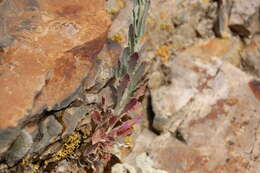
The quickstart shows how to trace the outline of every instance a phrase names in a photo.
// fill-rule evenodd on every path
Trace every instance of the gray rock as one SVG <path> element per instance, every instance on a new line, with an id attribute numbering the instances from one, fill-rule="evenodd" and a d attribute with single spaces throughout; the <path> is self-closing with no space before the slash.
<path id="1" fill-rule="evenodd" d="M 65 129 L 62 135 L 63 138 L 68 136 L 72 134 L 78 124 L 86 114 L 90 111 L 90 107 L 84 105 L 79 107 L 74 107 L 66 109 L 66 110 L 63 115 L 62 118 L 65 128 Z"/>
<path id="2" fill-rule="evenodd" d="M 244 66 L 245 70 L 249 71 L 253 74 L 259 77 L 260 77 L 260 35 L 255 35 L 252 39 L 250 43 L 242 50 L 241 55 L 244 62 Z"/>
<path id="3" fill-rule="evenodd" d="M 224 38 L 229 37 L 230 35 L 229 26 L 228 28 L 229 12 L 231 7 L 232 1 L 226 0 L 219 0 L 218 3 L 218 13 L 216 22 L 214 27 L 214 31 L 215 31 L 217 36 Z"/>
<path id="4" fill-rule="evenodd" d="M 229 63 L 224 63 L 220 60 L 212 57 L 211 61 L 205 61 L 199 58 L 193 59 L 186 54 L 183 54 L 180 59 L 175 60 L 172 70 L 173 76 L 171 85 L 166 88 L 165 86 L 151 92 L 161 92 L 161 94 L 154 93 L 153 97 L 161 97 L 153 102 L 153 106 L 157 109 L 156 116 L 169 115 L 165 119 L 164 123 L 160 127 L 164 129 L 165 134 L 161 135 L 151 142 L 151 147 L 147 150 L 153 160 L 156 167 L 163 169 L 169 172 L 174 172 L 187 173 L 191 172 L 202 173 L 209 171 L 226 173 L 233 172 L 257 172 L 259 159 L 259 129 L 260 119 L 259 98 L 255 97 L 254 92 L 248 85 L 252 77 L 243 72 Z M 197 51 L 192 50 L 194 57 Z M 178 137 L 176 132 L 178 128 Z"/>
<path id="5" fill-rule="evenodd" d="M 20 134 L 20 130 L 16 128 L 7 128 L 9 129 L 0 130 L 0 156 L 8 149 L 18 136 Z"/>
<path id="6" fill-rule="evenodd" d="M 73 161 L 62 160 L 64 161 L 59 162 L 56 168 L 49 172 L 52 173 L 70 173 L 74 172 L 79 173 L 85 173 L 86 171 L 85 172 L 84 168 L 77 167 L 79 166 L 77 164 L 72 162 Z"/>
<path id="7" fill-rule="evenodd" d="M 38 135 L 42 137 L 38 140 L 34 142 L 32 151 L 37 153 L 39 152 L 47 146 L 52 143 L 56 141 L 59 134 L 60 135 L 61 133 L 63 128 L 61 124 L 53 117 L 55 116 L 49 116 L 42 122 L 41 122 L 40 126 L 39 133 Z"/>
<path id="8" fill-rule="evenodd" d="M 259 32 L 260 30 L 259 12 L 260 8 L 260 1 L 258 0 L 233 0 L 232 3 L 232 7 L 230 13 L 229 26 L 230 28 L 241 36 L 246 36 L 246 37 L 254 35 L 254 33 Z"/>
<path id="9" fill-rule="evenodd" d="M 5 158 L 7 162 L 8 166 L 13 166 L 15 164 L 21 159 L 25 156 L 30 149 L 33 143 L 32 137 L 31 137 L 29 133 L 23 130 L 22 129 L 21 133 L 9 150 L 7 152 L 5 156 Z"/>

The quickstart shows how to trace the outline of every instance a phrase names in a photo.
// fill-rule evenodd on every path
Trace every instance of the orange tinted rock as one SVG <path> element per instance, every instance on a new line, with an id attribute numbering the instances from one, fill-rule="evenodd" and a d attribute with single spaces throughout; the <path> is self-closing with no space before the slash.
<path id="1" fill-rule="evenodd" d="M 15 0 L 7 1 L 5 0 L 0 2 L 0 19 L 0 36 L 5 36 L 0 38 L 0 46 L 4 50 L 0 54 L 0 98 L 1 102 L 0 107 L 0 129 L 17 125 L 18 121 L 28 115 L 32 115 L 40 113 L 45 109 L 50 110 L 55 109 L 59 109 L 65 106 L 74 98 L 76 93 L 82 82 L 86 77 L 95 57 L 102 48 L 105 41 L 108 28 L 110 24 L 110 20 L 107 15 L 104 9 L 105 0 L 80 0 L 76 1 L 72 0 L 61 1 L 57 0 Z"/>

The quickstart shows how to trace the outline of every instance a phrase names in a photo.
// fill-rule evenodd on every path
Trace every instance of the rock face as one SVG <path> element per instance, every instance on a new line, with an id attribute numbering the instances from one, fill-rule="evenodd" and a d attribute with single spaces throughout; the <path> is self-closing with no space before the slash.
<path id="1" fill-rule="evenodd" d="M 0 2 L 0 65 L 0 98 L 1 102 L 0 107 L 0 129 L 4 129 L 8 127 L 16 126 L 19 122 L 29 120 L 26 118 L 40 113 L 44 110 L 57 110 L 67 106 L 76 95 L 93 64 L 95 57 L 102 48 L 105 41 L 108 28 L 110 24 L 110 20 L 106 14 L 104 7 L 104 0 L 90 0 L 86 1 L 82 0 L 77 1 L 69 0 L 61 3 L 59 0 L 4 0 Z"/>
<path id="2" fill-rule="evenodd" d="M 145 123 L 143 129 L 135 141 L 135 145 L 131 154 L 124 158 L 122 164 L 115 165 L 113 171 L 117 172 L 144 173 L 148 172 L 189 173 L 214 173 L 218 172 L 227 173 L 258 173 L 260 169 L 259 165 L 260 151 L 260 137 L 259 133 L 260 117 L 259 101 L 260 97 L 259 60 L 259 17 L 260 1 L 221 0 L 217 1 L 199 0 L 167 0 L 163 1 L 152 1 L 149 17 L 147 21 L 147 44 L 142 56 L 151 60 L 151 72 L 149 76 L 149 85 L 151 100 L 150 107 L 150 130 Z M 113 24 L 117 31 L 124 31 L 118 24 L 124 15 L 127 21 L 126 8 L 118 14 Z M 147 163 L 142 167 L 140 163 Z"/>
<path id="3" fill-rule="evenodd" d="M 260 44 L 260 35 L 258 34 L 256 34 L 245 48 L 241 53 L 242 58 L 244 63 L 245 70 L 246 70 L 259 77 L 260 77 L 260 48 L 259 50 Z"/>

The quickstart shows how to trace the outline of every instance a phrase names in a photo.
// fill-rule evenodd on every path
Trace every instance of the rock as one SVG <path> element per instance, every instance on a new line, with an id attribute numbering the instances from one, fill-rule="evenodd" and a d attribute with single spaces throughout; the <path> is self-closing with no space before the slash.
<path id="1" fill-rule="evenodd" d="M 242 50 L 241 55 L 244 65 L 244 69 L 259 77 L 260 77 L 260 48 L 259 50 L 260 44 L 260 35 L 255 35 L 252 39 L 250 43 Z"/>
<path id="2" fill-rule="evenodd" d="M 115 164 L 112 168 L 112 173 L 137 173 L 136 169 L 130 165 L 126 164 Z"/>
<path id="3" fill-rule="evenodd" d="M 33 140 L 29 133 L 23 130 L 19 136 L 12 145 L 11 147 L 5 155 L 5 158 L 7 162 L 8 166 L 12 166 L 18 162 L 21 159 L 25 156 L 31 147 L 33 143 Z"/>
<path id="4" fill-rule="evenodd" d="M 230 15 L 229 24 L 228 24 L 231 29 L 241 36 L 246 37 L 247 37 L 251 36 L 260 31 L 259 29 L 260 27 L 260 22 L 259 18 L 260 12 L 259 14 L 260 6 L 260 1 L 258 0 L 252 0 L 248 1 L 240 0 L 233 0 L 232 3 L 232 7 L 230 10 Z"/>
<path id="5" fill-rule="evenodd" d="M 0 72 L 1 76 L 0 81 L 0 97 L 1 101 L 0 110 L 0 127 L 1 129 L 17 125 L 22 118 L 26 121 L 27 116 L 41 113 L 44 110 L 58 110 L 68 105 L 77 95 L 77 93 L 93 64 L 96 56 L 103 46 L 106 36 L 110 21 L 104 9 L 105 0 L 93 0 L 87 1 L 81 0 L 77 1 L 69 0 L 61 4 L 59 0 L 50 1 L 36 0 L 24 0 L 20 1 L 12 0 L 4 0 L 0 2 L 0 34 L 1 38 L 0 43 L 2 52 L 0 61 L 1 67 Z"/>
<path id="6" fill-rule="evenodd" d="M 51 171 L 51 173 L 67 173 L 72 172 L 83 173 L 87 172 L 84 170 L 84 168 L 77 167 L 79 166 L 77 164 L 70 161 L 62 160 L 64 161 L 59 162 L 57 166 L 54 170 Z"/>
<path id="7" fill-rule="evenodd" d="M 62 134 L 62 136 L 63 138 L 68 136 L 72 134 L 77 126 L 78 124 L 87 113 L 91 110 L 90 107 L 84 106 L 85 105 L 78 107 L 74 107 L 66 109 L 66 111 L 64 111 L 62 118 L 64 124 L 63 124 L 65 129 L 64 130 Z"/>
<path id="8" fill-rule="evenodd" d="M 229 12 L 231 8 L 232 4 L 233 1 L 225 0 L 218 0 L 218 12 L 217 19 L 215 23 L 214 30 L 215 31 L 217 36 L 224 38 L 228 38 L 232 36 L 231 35 L 228 25 L 229 17 Z"/>
<path id="9" fill-rule="evenodd" d="M 0 129 L 0 134 L 1 138 L 0 143 L 0 153 L 4 153 L 10 146 L 17 137 L 19 136 L 20 132 L 17 128 L 7 128 L 9 129 L 1 130 Z"/>
<path id="10" fill-rule="evenodd" d="M 260 154 L 258 148 L 259 143 L 258 138 L 258 133 L 260 120 L 259 113 L 259 100 L 255 95 L 256 91 L 249 87 L 252 77 L 246 74 L 229 63 L 222 63 L 219 60 L 207 62 L 196 59 L 182 57 L 173 63 L 177 66 L 172 66 L 173 77 L 172 80 L 172 86 L 167 88 L 164 95 L 161 95 L 160 105 L 165 108 L 155 113 L 159 116 L 167 113 L 167 107 L 173 108 L 165 121 L 165 124 L 161 125 L 166 134 L 160 136 L 152 142 L 150 155 L 156 166 L 169 172 L 221 172 L 225 173 L 236 172 L 253 172 L 258 169 L 259 158 L 255 156 Z M 156 108 L 159 104 L 155 99 L 153 104 Z M 180 141 L 175 140 L 176 133 L 177 129 L 179 133 L 177 137 Z M 178 64 L 181 60 L 186 63 Z M 170 88 L 179 85 L 182 87 Z M 180 70 L 182 65 L 185 70 Z M 175 134 L 171 136 L 169 132 Z M 195 56 L 197 52 L 193 51 Z M 174 95 L 170 93 L 179 93 Z M 166 96 L 170 97 L 168 101 Z"/>
<path id="11" fill-rule="evenodd" d="M 152 93 L 151 91 L 153 110 L 155 112 L 154 127 L 158 130 L 163 131 L 166 127 L 166 130 L 170 122 L 173 121 L 177 124 L 181 123 L 183 118 L 185 118 L 180 112 L 174 117 L 175 113 L 179 112 L 182 108 L 189 103 L 192 98 L 204 89 L 208 87 L 207 84 L 208 80 L 214 77 L 218 71 L 218 68 L 223 64 L 219 59 L 228 60 L 235 65 L 240 65 L 240 60 L 239 51 L 241 46 L 239 40 L 236 39 L 232 40 L 227 40 L 213 39 L 215 40 L 206 41 L 194 46 L 187 49 L 179 54 L 173 61 L 168 64 L 169 72 L 163 77 L 168 79 L 170 84 L 163 85 L 156 88 L 152 85 Z M 179 117 L 182 117 L 180 120 Z"/>
<path id="12" fill-rule="evenodd" d="M 35 141 L 33 145 L 33 152 L 39 153 L 40 152 L 47 146 L 52 143 L 56 141 L 58 136 L 59 135 L 60 135 L 63 129 L 63 126 L 53 117 L 55 116 L 48 116 L 45 120 L 41 122 L 40 128 L 38 133 L 37 136 L 38 138 L 39 136 L 42 138 L 38 139 L 35 139 Z"/>
<path id="13" fill-rule="evenodd" d="M 111 40 L 107 40 L 107 41 L 100 53 L 98 54 L 96 62 L 94 68 L 91 69 L 90 75 L 88 75 L 85 83 L 87 84 L 83 87 L 87 90 L 91 90 L 91 92 L 89 92 L 89 95 L 96 93 L 102 89 L 113 76 L 114 72 L 113 73 L 113 68 L 117 65 L 118 61 L 118 57 L 120 56 L 122 50 L 122 46 L 119 44 Z"/>
<path id="14" fill-rule="evenodd" d="M 205 3 L 199 0 L 193 1 L 177 1 L 170 0 L 162 2 L 156 1 L 152 1 L 151 6 L 150 14 L 150 18 L 148 18 L 148 33 L 149 37 L 155 51 L 161 45 L 168 45 L 173 52 L 183 49 L 192 45 L 197 41 L 202 38 L 214 38 L 215 36 L 212 30 L 216 16 L 217 10 L 217 4 L 212 2 L 208 3 Z"/>
<path id="15" fill-rule="evenodd" d="M 112 167 L 112 173 L 138 173 L 136 172 L 145 173 L 167 173 L 169 172 L 160 169 L 154 168 L 154 164 L 152 159 L 145 153 L 142 153 L 136 157 L 136 164 L 137 168 L 135 168 L 132 166 L 126 163 L 122 164 L 116 164 L 116 165 Z"/>

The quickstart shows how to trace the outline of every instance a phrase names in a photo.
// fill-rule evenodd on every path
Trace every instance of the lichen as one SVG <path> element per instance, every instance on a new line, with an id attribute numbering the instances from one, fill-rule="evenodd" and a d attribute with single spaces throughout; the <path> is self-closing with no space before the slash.
<path id="1" fill-rule="evenodd" d="M 159 25 L 160 29 L 160 30 L 165 31 L 170 31 L 171 29 L 171 24 L 169 23 L 164 23 Z"/>
<path id="2" fill-rule="evenodd" d="M 156 56 L 158 56 L 162 57 L 162 62 L 165 64 L 167 64 L 169 60 L 170 53 L 169 48 L 169 46 L 163 45 L 159 47 L 156 52 Z"/>
<path id="3" fill-rule="evenodd" d="M 116 2 L 120 9 L 121 7 L 121 9 L 126 7 L 125 6 L 125 5 L 123 1 L 121 0 L 116 0 Z"/>
<path id="4" fill-rule="evenodd" d="M 123 44 L 125 41 L 123 33 L 119 32 L 117 34 L 113 35 L 110 39 L 120 44 Z"/>
<path id="5" fill-rule="evenodd" d="M 21 165 L 23 165 L 23 166 L 31 168 L 33 173 L 35 173 L 39 172 L 40 165 L 38 163 L 34 164 L 30 162 L 32 162 L 30 159 L 29 155 L 28 155 L 22 159 Z"/>
<path id="6" fill-rule="evenodd" d="M 111 8 L 106 10 L 108 14 L 113 15 L 117 14 L 119 11 L 120 10 L 115 8 Z"/>
<path id="7" fill-rule="evenodd" d="M 53 160 L 56 161 L 58 161 L 68 157 L 68 156 L 72 154 L 79 145 L 81 140 L 81 137 L 79 133 L 76 133 L 72 134 L 72 135 L 68 137 L 63 146 L 58 152 L 54 154 Z"/>

